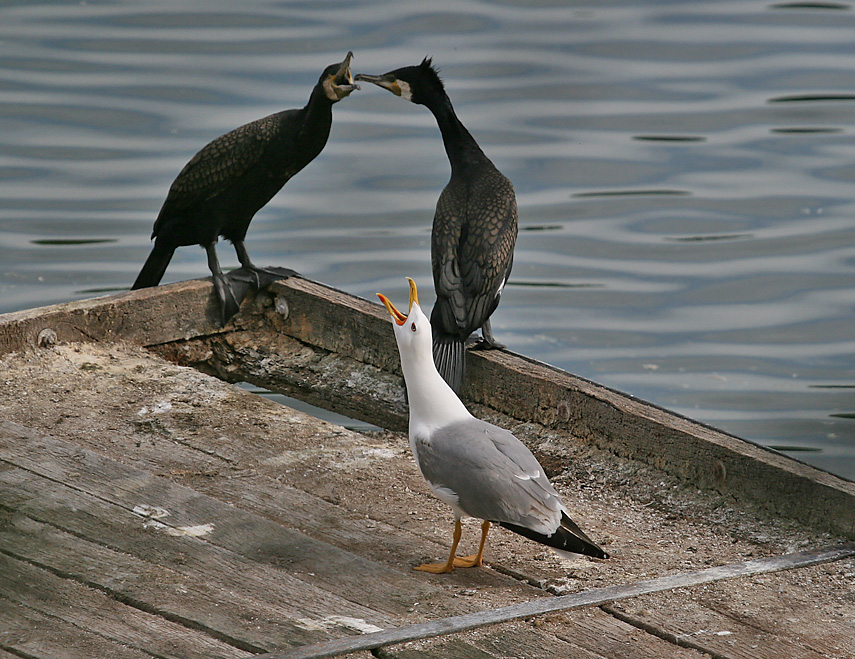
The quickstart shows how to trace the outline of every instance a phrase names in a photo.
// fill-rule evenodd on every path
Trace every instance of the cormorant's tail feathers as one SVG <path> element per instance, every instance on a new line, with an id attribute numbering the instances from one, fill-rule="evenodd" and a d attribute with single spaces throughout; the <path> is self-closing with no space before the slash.
<path id="1" fill-rule="evenodd" d="M 166 246 L 156 241 L 152 250 L 135 281 L 131 288 L 133 290 L 148 287 L 157 286 L 160 282 L 175 251 L 175 247 Z"/>
<path id="2" fill-rule="evenodd" d="M 601 559 L 608 559 L 610 555 L 597 545 L 563 512 L 560 527 L 550 536 L 543 535 L 527 528 L 503 522 L 498 523 L 502 526 L 525 537 L 563 552 L 585 555 Z"/>
<path id="3" fill-rule="evenodd" d="M 465 345 L 464 341 L 454 336 L 440 332 L 435 332 L 433 340 L 433 358 L 438 371 L 443 378 L 455 392 L 459 394 L 463 385 L 465 373 Z"/>

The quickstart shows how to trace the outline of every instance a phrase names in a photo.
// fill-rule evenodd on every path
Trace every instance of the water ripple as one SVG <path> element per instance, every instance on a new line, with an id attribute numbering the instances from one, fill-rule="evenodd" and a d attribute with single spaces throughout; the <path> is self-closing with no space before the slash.
<path id="1" fill-rule="evenodd" d="M 844 2 L 695 2 L 603 3 L 574 7 L 548 0 L 490 3 L 453 0 L 348 3 L 272 2 L 69 3 L 52 1 L 0 6 L 0 312 L 125 289 L 150 249 L 150 229 L 175 174 L 204 143 L 234 127 L 277 110 L 303 106 L 322 68 L 353 49 L 355 70 L 376 73 L 435 56 L 461 119 L 517 190 L 521 227 L 512 275 L 492 324 L 497 336 L 512 348 L 772 446 L 855 476 L 855 426 L 852 422 L 855 342 L 855 240 L 853 90 L 855 12 Z M 431 304 L 430 227 L 438 195 L 451 173 L 436 125 L 429 113 L 366 85 L 335 108 L 332 134 L 326 150 L 258 214 L 246 239 L 257 262 L 284 265 L 364 297 L 400 286 L 403 275 L 415 276 Z M 179 249 L 166 275 L 169 282 L 207 274 L 203 249 Z M 237 264 L 232 249 L 220 248 L 224 268 Z"/>

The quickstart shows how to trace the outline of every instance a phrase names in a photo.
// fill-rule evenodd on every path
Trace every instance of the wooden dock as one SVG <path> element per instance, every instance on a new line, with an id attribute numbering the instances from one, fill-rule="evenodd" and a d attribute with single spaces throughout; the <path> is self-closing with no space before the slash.
<path id="1" fill-rule="evenodd" d="M 430 494 L 413 463 L 404 433 L 406 411 L 391 326 L 382 307 L 296 277 L 250 298 L 225 329 L 215 326 L 210 282 L 200 280 L 0 316 L 0 659 L 16 657 L 317 657 L 474 658 L 855 657 L 855 484 L 532 360 L 505 352 L 472 353 L 466 399 L 475 413 L 511 429 L 534 450 L 582 527 L 614 556 L 609 561 L 562 560 L 548 550 L 498 528 L 490 535 L 486 567 L 436 575 L 413 572 L 412 566 L 447 554 L 452 514 Z M 332 425 L 234 386 L 228 381 L 253 383 L 388 429 L 361 433 Z M 464 526 L 467 547 L 477 538 L 477 524 Z"/>

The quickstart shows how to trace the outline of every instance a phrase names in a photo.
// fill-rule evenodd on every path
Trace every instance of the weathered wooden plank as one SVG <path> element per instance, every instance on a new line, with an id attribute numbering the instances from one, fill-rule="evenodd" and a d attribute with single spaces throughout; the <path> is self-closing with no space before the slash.
<path id="1" fill-rule="evenodd" d="M 606 657 L 617 659 L 701 659 L 706 656 L 694 650 L 679 647 L 654 635 L 645 633 L 595 608 L 569 614 L 551 615 L 526 621 L 513 622 L 448 637 L 440 637 L 377 650 L 377 656 L 392 659 L 420 659 L 457 657 L 462 654 L 458 649 L 462 643 L 475 648 L 486 657 L 528 658 L 541 657 L 552 659 L 559 657 L 571 657 L 575 659 L 602 659 Z"/>
<path id="2" fill-rule="evenodd" d="M 792 638 L 827 656 L 855 658 L 855 562 L 850 560 L 800 570 L 789 579 L 780 574 L 770 574 L 753 580 L 750 599 L 744 598 L 744 592 L 730 583 L 719 584 L 717 588 L 708 588 L 698 600 L 699 604 L 750 627 L 762 630 L 778 638 Z"/>
<path id="3" fill-rule="evenodd" d="M 30 415 L 0 401 L 0 408 L 19 419 L 55 425 L 66 439 L 108 455 L 118 455 L 128 464 L 158 471 L 216 497 L 354 551 L 406 570 L 418 550 L 441 556 L 447 549 L 447 535 L 435 537 L 424 532 L 435 524 L 420 510 L 436 508 L 428 494 L 414 500 L 409 488 L 425 485 L 413 466 L 405 438 L 383 435 L 374 439 L 332 428 L 327 432 L 323 423 L 302 423 L 298 414 L 233 388 L 121 346 L 63 346 L 51 351 L 4 360 L 8 382 L 22 390 L 24 381 L 33 385 L 31 396 L 59 397 L 50 407 L 51 416 Z M 419 617 L 465 610 L 539 592 L 514 584 L 490 570 L 470 570 L 442 580 L 450 598 L 419 603 Z M 568 654 L 547 628 L 506 639 L 504 629 L 464 639 L 466 651 L 483 651 L 495 656 L 522 656 L 547 659 Z M 109 554 L 74 552 L 75 546 L 27 537 L 26 547 L 40 548 L 35 560 L 62 561 L 60 569 L 81 572 L 81 565 L 96 574 L 134 573 L 121 553 L 117 568 Z M 154 573 L 152 565 L 143 577 L 132 581 L 178 588 L 181 575 Z M 420 511 L 419 533 L 412 532 L 415 517 L 386 500 L 388 492 L 409 498 Z M 369 502 L 358 496 L 359 509 L 371 513 L 373 517 L 341 507 L 355 503 L 352 495 L 365 475 L 373 482 Z M 187 596 L 198 602 L 223 601 L 218 591 L 200 593 L 189 578 L 179 584 L 183 592 L 188 581 L 192 590 Z M 186 391 L 243 421 L 233 424 L 197 404 Z M 418 645 L 420 656 L 448 657 L 442 641 Z M 300 487 L 337 500 L 337 506 L 282 483 L 285 471 Z M 53 375 L 62 372 L 62 392 L 53 391 Z M 572 645 L 572 656 L 588 656 L 578 645 Z M 89 391 L 95 393 L 93 410 L 87 409 Z M 243 610 L 260 611 L 250 598 Z M 662 657 L 661 646 L 654 652 L 636 656 Z M 106 405 L 99 404 L 98 391 L 108 396 Z M 248 586 L 239 583 L 233 589 L 242 593 Z M 16 527 L 12 537 L 17 540 L 23 533 Z M 295 635 L 293 642 L 312 642 Z M 128 583 L 129 577 L 107 577 Z M 448 516 L 442 509 L 440 528 Z M 151 602 L 151 594 L 135 597 Z M 160 410 L 139 415 L 143 408 Z M 389 524 L 379 521 L 376 517 L 388 517 Z M 632 646 L 645 645 L 636 637 Z M 128 431 L 118 430 L 129 420 Z M 276 431 L 287 426 L 287 436 Z M 270 614 L 257 615 L 263 622 Z"/>
<path id="4" fill-rule="evenodd" d="M 49 571 L 0 553 L 0 597 L 25 605 L 44 614 L 85 630 L 87 634 L 96 634 L 159 657 L 173 657 L 177 659 L 206 658 L 228 658 L 245 656 L 247 648 L 239 649 L 217 640 L 207 634 L 170 621 L 162 617 L 122 603 L 106 595 L 103 591 L 95 590 L 71 579 L 64 579 Z"/>
<path id="5" fill-rule="evenodd" d="M 140 343 L 172 341 L 222 331 L 217 322 L 218 308 L 211 280 L 192 280 L 163 286 L 96 298 L 81 300 L 0 315 L 0 354 L 34 348 L 41 343 L 51 344 L 56 341 L 105 341 L 126 340 Z"/>
<path id="6" fill-rule="evenodd" d="M 122 584 L 121 592 L 123 599 L 132 597 L 136 602 L 150 602 L 157 598 L 159 608 L 169 608 L 163 600 L 170 597 L 157 596 L 165 583 L 171 584 L 169 590 L 178 589 L 203 605 L 207 602 L 216 601 L 218 605 L 215 610 L 220 613 L 222 609 L 220 595 L 213 593 L 200 594 L 192 585 L 185 582 L 175 583 L 175 575 L 155 574 L 154 566 L 149 566 L 142 579 L 132 577 L 135 562 L 126 556 L 116 555 L 100 546 L 87 543 L 87 551 L 82 552 L 79 546 L 85 542 L 51 528 L 37 529 L 38 524 L 24 517 L 7 533 L 0 532 L 0 551 L 19 553 L 26 552 L 27 560 L 49 564 L 52 568 L 65 574 L 73 574 L 75 578 L 98 587 L 106 580 L 111 583 L 120 580 Z M 33 492 L 19 482 L 9 481 L 5 491 L 0 485 L 0 498 L 5 499 L 10 492 L 14 492 L 20 497 L 44 502 L 46 495 Z M 488 587 L 498 576 L 487 571 L 471 571 L 474 581 L 482 581 Z M 156 592 L 140 593 L 140 581 L 151 584 L 156 588 Z M 87 506 L 79 504 L 79 499 L 69 502 L 69 506 L 78 512 Z M 288 638 L 288 642 L 306 642 L 304 635 L 295 634 Z M 248 602 L 245 609 L 258 616 L 259 611 Z M 280 617 L 288 611 L 277 610 L 266 614 Z M 530 655 L 532 659 L 547 658 L 547 654 L 538 653 Z M 327 622 L 318 616 L 315 620 L 319 627 Z M 218 566 L 210 572 L 220 574 L 222 567 Z M 180 615 L 190 617 L 190 612 L 184 610 Z M 181 564 L 185 567 L 189 559 L 185 557 Z M 188 585 L 193 589 L 190 593 L 184 592 Z M 96 517 L 105 518 L 105 514 L 98 512 Z M 128 582 L 136 582 L 136 591 L 133 584 L 129 588 Z M 64 535 L 64 543 L 56 539 Z M 306 618 L 304 624 L 311 624 L 311 620 Z M 162 559 L 169 560 L 168 552 Z M 241 589 L 246 590 L 246 584 L 241 584 Z M 444 609 L 453 608 L 446 603 Z M 173 606 L 170 610 L 182 610 Z M 398 538 L 393 532 L 392 539 Z M 245 487 L 246 481 L 241 479 Z M 77 473 L 75 479 L 81 476 Z M 205 578 L 200 574 L 198 578 Z M 498 575 L 499 580 L 504 578 Z"/>
<path id="7" fill-rule="evenodd" d="M 415 468 L 406 438 L 385 434 L 373 438 L 327 424 L 188 369 L 158 359 L 144 350 L 126 345 L 73 344 L 33 353 L 8 356 L 0 361 L 9 387 L 0 394 L 0 413 L 23 423 L 49 427 L 65 439 L 143 470 L 153 470 L 164 477 L 256 513 L 308 535 L 406 572 L 410 566 L 445 555 L 448 547 L 451 515 L 445 507 L 438 506 Z M 518 584 L 504 576 L 472 570 L 459 577 L 467 586 L 490 588 L 497 598 Z M 31 405 L 25 410 L 15 402 L 14 391 L 26 392 Z M 466 534 L 465 548 L 474 541 L 474 534 Z M 511 545 L 510 556 L 525 555 Z M 287 485 L 299 486 L 310 496 Z"/>
<path id="8" fill-rule="evenodd" d="M 604 609 L 625 621 L 682 647 L 695 649 L 708 655 L 730 659 L 777 659 L 781 657 L 798 657 L 802 659 L 821 659 L 827 656 L 800 642 L 788 637 L 771 634 L 697 606 L 687 607 L 668 607 L 664 610 L 651 613 L 640 618 L 622 613 L 619 607 L 608 606 Z"/>
<path id="9" fill-rule="evenodd" d="M 610 612 L 634 625 L 685 646 L 696 647 L 708 653 L 732 656 L 769 659 L 782 656 L 813 657 L 820 656 L 852 659 L 855 655 L 855 609 L 852 605 L 855 562 L 851 559 L 786 573 L 772 573 L 755 577 L 748 584 L 739 581 L 721 582 L 688 592 L 676 592 L 647 595 L 627 602 L 617 602 L 607 607 Z"/>
<path id="10" fill-rule="evenodd" d="M 605 612 L 599 608 L 591 608 L 558 615 L 548 616 L 544 625 L 559 639 L 572 647 L 574 651 L 563 656 L 575 656 L 579 650 L 602 656 L 624 659 L 659 659 L 664 656 L 670 659 L 700 659 L 707 656 L 692 649 L 682 648 L 653 634 L 646 633 Z"/>
<path id="11" fill-rule="evenodd" d="M 542 625 L 535 629 L 526 623 L 499 626 L 494 629 L 482 630 L 459 637 L 437 639 L 432 642 L 415 643 L 391 650 L 396 657 L 417 659 L 429 648 L 438 657 L 458 657 L 458 648 L 464 642 L 490 657 L 541 657 L 548 659 L 559 657 L 573 657 L 573 659 L 598 659 L 606 655 L 590 653 L 579 647 L 558 639 L 548 631 L 549 625 Z"/>
<path id="12" fill-rule="evenodd" d="M 21 604 L 0 598 L 0 656 L 12 656 L 16 659 L 58 659 L 92 659 L 96 657 L 108 657 L 112 659 L 152 659 L 150 654 L 103 637 L 99 635 L 81 635 L 79 628 L 67 622 L 44 614 Z"/>
<path id="13" fill-rule="evenodd" d="M 377 656 L 381 659 L 444 659 L 448 657 L 454 657 L 454 659 L 496 659 L 501 656 L 478 648 L 475 646 L 458 639 L 451 639 L 426 647 L 413 648 L 409 647 L 392 651 L 378 651 Z M 538 652 L 531 657 L 539 657 L 544 655 Z"/>
<path id="14" fill-rule="evenodd" d="M 402 376 L 382 370 L 373 365 L 360 362 L 351 357 L 311 347 L 280 332 L 243 331 L 174 343 L 151 346 L 152 351 L 173 362 L 192 367 L 230 382 L 248 382 L 304 401 L 316 406 L 394 430 L 406 430 L 408 417 Z"/>
<path id="15" fill-rule="evenodd" d="M 438 589 L 413 577 L 357 555 L 318 541 L 247 512 L 239 510 L 188 488 L 152 476 L 71 444 L 34 433 L 16 424 L 0 420 L 0 460 L 60 483 L 67 483 L 80 490 L 123 508 L 130 514 L 141 506 L 169 512 L 155 520 L 180 540 L 185 529 L 206 528 L 200 539 L 262 564 L 287 566 L 291 574 L 310 575 L 313 583 L 323 585 L 332 592 L 347 592 L 352 601 L 376 610 L 399 614 L 408 612 L 415 603 Z"/>
<path id="16" fill-rule="evenodd" d="M 414 467 L 405 437 L 370 438 L 312 418 L 193 371 L 173 365 L 133 346 L 76 345 L 2 359 L 8 389 L 0 394 L 0 416 L 14 417 L 17 421 L 51 427 L 65 439 L 144 471 L 154 471 L 172 480 L 343 549 L 403 570 L 421 561 L 419 552 L 440 555 L 447 551 L 447 539 L 412 531 L 412 518 L 398 508 L 384 504 L 384 493 L 398 492 L 412 500 L 409 486 L 427 489 Z M 348 508 L 357 489 L 376 496 L 376 513 L 370 517 Z M 475 572 L 474 583 L 495 588 L 498 582 L 511 583 L 509 579 Z M 8 395 L 15 390 L 26 392 L 31 408 L 23 409 Z M 289 480 L 299 480 L 307 492 L 288 485 Z M 61 391 L 55 391 L 56 373 L 61 373 Z M 365 486 L 363 473 L 376 484 Z"/>
<path id="17" fill-rule="evenodd" d="M 269 306 L 277 315 L 268 314 L 266 321 L 272 323 L 282 321 L 282 331 L 293 337 L 330 352 L 345 355 L 363 363 L 376 366 L 386 371 L 400 373 L 399 360 L 388 314 L 381 305 L 306 279 L 297 278 L 281 282 L 276 282 L 269 287 L 269 295 L 273 296 L 273 304 Z"/>
<path id="18" fill-rule="evenodd" d="M 425 544 L 425 559 L 441 557 L 447 547 L 444 533 L 431 537 L 430 526 L 442 527 L 445 510 L 430 499 L 408 498 L 422 522 L 386 498 L 388 494 L 417 489 L 422 480 L 413 470 L 405 440 L 370 440 L 339 429 L 327 433 L 321 425 L 302 424 L 296 414 L 194 372 L 161 362 L 140 350 L 122 346 L 83 346 L 77 345 L 8 358 L 3 362 L 13 389 L 34 382 L 33 397 L 44 388 L 44 400 L 57 399 L 29 417 L 63 432 L 65 438 L 107 454 L 115 454 L 131 465 L 153 469 L 208 494 L 357 553 L 405 570 Z M 608 527 L 617 539 L 622 559 L 571 582 L 571 587 L 587 587 L 585 577 L 605 577 L 607 582 L 627 580 L 654 562 L 646 553 L 654 551 L 660 572 L 716 559 L 720 545 L 712 538 L 703 541 L 704 550 L 687 555 L 661 552 L 662 533 L 684 535 L 686 528 L 640 529 L 651 521 L 633 520 L 630 500 L 611 501 L 605 507 L 622 511 Z M 477 597 L 468 594 L 464 601 L 486 608 L 501 587 L 487 570 L 456 573 L 446 581 L 479 590 Z M 491 540 L 491 563 L 498 558 L 498 568 L 517 555 L 527 556 L 517 567 L 525 571 L 540 567 L 524 546 L 506 545 L 500 530 Z M 28 418 L 9 395 L 0 399 L 0 407 L 17 418 Z M 94 407 L 86 410 L 81 392 L 90 390 L 105 397 L 93 397 Z M 741 542 L 733 546 L 736 556 L 753 548 Z M 322 496 L 350 508 L 342 513 L 341 506 L 317 500 Z M 416 481 L 401 480 L 400 475 L 411 471 Z M 229 409 L 229 415 L 211 414 L 211 409 Z M 360 479 L 372 482 L 374 487 L 360 489 Z M 424 607 L 418 610 L 427 616 L 439 609 Z M 597 486 L 595 498 L 610 497 Z M 62 373 L 56 390 L 52 373 Z"/>
<path id="19" fill-rule="evenodd" d="M 0 473 L 0 496 L 11 503 L 14 492 L 21 502 L 39 498 L 39 504 L 22 504 L 21 509 L 44 519 L 61 519 L 70 533 L 22 515 L 13 515 L 0 532 L 0 551 L 45 568 L 134 606 L 207 633 L 247 652 L 270 650 L 290 644 L 315 642 L 330 637 L 332 632 L 347 633 L 351 630 L 344 626 L 313 624 L 326 618 L 331 610 L 355 620 L 371 613 L 289 576 L 228 557 L 191 543 L 175 547 L 135 532 L 131 529 L 110 525 L 111 506 L 93 506 L 85 495 L 63 497 L 60 490 L 51 500 L 21 472 L 17 480 L 7 471 Z M 94 524 L 76 523 L 87 517 L 100 520 L 106 534 L 92 533 Z M 116 550 L 100 544 L 119 538 Z M 95 536 L 96 542 L 85 540 L 82 536 Z M 138 558 L 129 552 L 140 554 L 146 558 Z"/>
<path id="20" fill-rule="evenodd" d="M 546 598 L 492 610 L 452 617 L 368 634 L 356 639 L 350 638 L 330 641 L 292 650 L 262 655 L 263 659 L 319 659 L 421 639 L 450 634 L 532 616 L 596 605 L 660 591 L 699 585 L 720 580 L 802 567 L 836 560 L 855 555 L 855 543 L 831 549 L 796 553 L 716 567 L 623 585 L 597 589 L 551 598 Z"/>

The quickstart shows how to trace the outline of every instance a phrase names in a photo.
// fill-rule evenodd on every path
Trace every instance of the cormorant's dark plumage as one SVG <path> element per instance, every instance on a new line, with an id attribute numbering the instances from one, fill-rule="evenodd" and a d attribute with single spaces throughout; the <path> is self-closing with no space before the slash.
<path id="1" fill-rule="evenodd" d="M 288 180 L 316 157 L 326 145 L 332 122 L 332 105 L 355 89 L 349 65 L 353 53 L 349 53 L 343 62 L 327 67 L 314 88 L 306 107 L 279 112 L 244 125 L 210 142 L 187 163 L 172 184 L 153 228 L 154 247 L 131 289 L 155 286 L 159 283 L 177 247 L 198 244 L 205 248 L 221 308 L 223 323 L 238 310 L 239 301 L 219 265 L 215 245 L 220 235 L 232 242 L 242 266 L 256 277 L 265 271 L 253 265 L 243 243 L 253 216 L 284 186 Z"/>
<path id="2" fill-rule="evenodd" d="M 498 171 L 456 115 L 437 71 L 427 57 L 420 65 L 401 68 L 379 76 L 358 74 L 355 79 L 374 83 L 411 102 L 426 106 L 436 118 L 451 166 L 451 176 L 438 201 L 432 230 L 431 251 L 432 268 L 437 298 L 430 320 L 433 329 L 434 357 L 439 372 L 456 392 L 461 391 L 464 375 L 465 340 L 480 327 L 484 347 L 501 347 L 492 336 L 489 319 L 499 302 L 499 297 L 511 270 L 517 230 L 517 205 L 512 183 Z"/>

